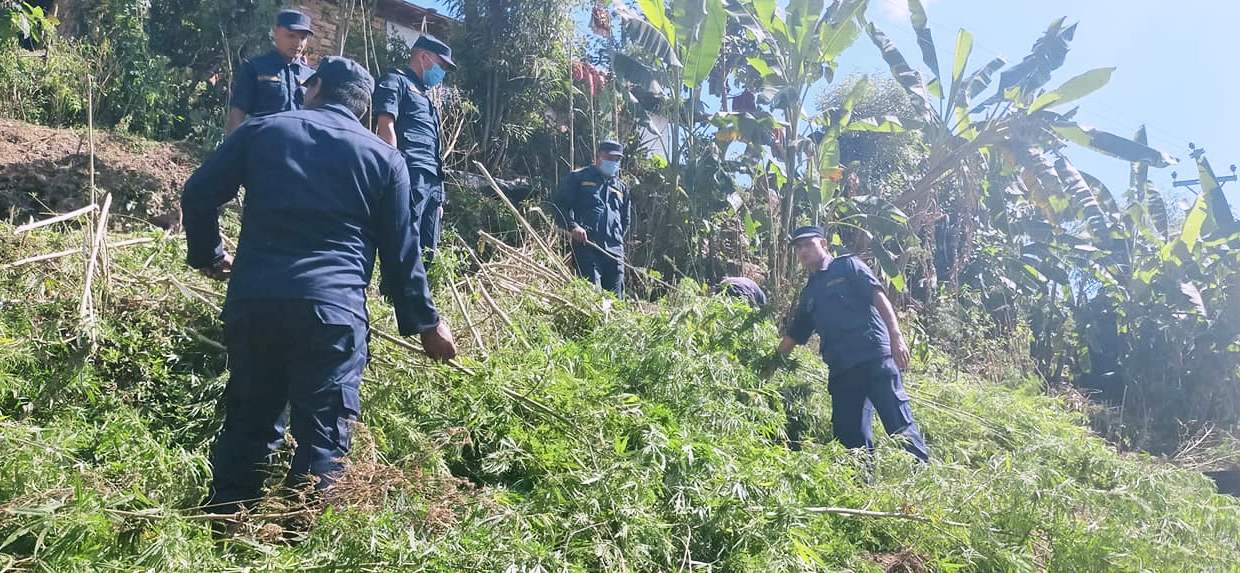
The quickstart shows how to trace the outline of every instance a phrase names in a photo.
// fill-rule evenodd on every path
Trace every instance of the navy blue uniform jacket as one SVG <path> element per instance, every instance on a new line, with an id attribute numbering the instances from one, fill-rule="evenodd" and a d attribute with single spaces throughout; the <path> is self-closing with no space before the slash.
<path id="1" fill-rule="evenodd" d="M 592 165 L 571 172 L 561 183 L 553 195 L 557 223 L 569 231 L 576 226 L 584 228 L 590 241 L 612 253 L 623 254 L 624 238 L 631 221 L 631 200 L 628 187 L 617 177 L 606 176 L 596 166 Z"/>
<path id="2" fill-rule="evenodd" d="M 804 344 L 815 331 L 820 335 L 820 352 L 823 360 L 830 366 L 832 378 L 865 361 L 891 355 L 889 332 L 873 302 L 875 290 L 881 288 L 881 284 L 867 265 L 854 256 L 844 255 L 834 258 L 826 268 L 812 274 L 801 292 L 799 301 L 787 329 L 787 335 L 799 344 Z"/>
<path id="3" fill-rule="evenodd" d="M 373 115 L 389 114 L 394 118 L 397 146 L 403 154 L 410 169 L 421 169 L 443 180 L 443 174 L 440 154 L 439 115 L 435 107 L 425 95 L 426 88 L 414 72 L 407 69 L 389 71 L 378 81 L 373 95 L 372 108 Z"/>
<path id="4" fill-rule="evenodd" d="M 261 116 L 283 111 L 301 109 L 304 101 L 305 89 L 301 84 L 313 74 L 314 70 L 302 59 L 286 62 L 283 56 L 274 51 L 245 61 L 239 66 L 233 84 L 230 106 L 240 109 L 252 116 Z"/>
<path id="5" fill-rule="evenodd" d="M 399 153 L 367 130 L 349 110 L 336 104 L 256 118 L 242 124 L 188 180 L 182 198 L 183 219 L 188 245 L 188 264 L 196 269 L 212 265 L 223 257 L 217 209 L 237 195 L 240 184 L 247 188 L 240 236 L 224 311 L 227 318 L 230 303 L 247 300 L 302 299 L 337 305 L 366 319 L 365 296 L 377 253 L 382 265 L 382 291 L 392 299 L 401 335 L 415 334 L 438 325 L 439 318 L 432 301 L 420 253 L 418 218 L 427 197 L 411 192 L 407 168 Z"/>

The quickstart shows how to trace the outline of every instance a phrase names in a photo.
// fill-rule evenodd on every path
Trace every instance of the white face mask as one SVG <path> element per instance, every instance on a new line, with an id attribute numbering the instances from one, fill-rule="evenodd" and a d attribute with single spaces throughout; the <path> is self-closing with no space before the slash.
<path id="1" fill-rule="evenodd" d="M 619 172 L 620 165 L 618 160 L 602 160 L 598 165 L 598 167 L 602 173 L 608 176 L 614 176 Z"/>

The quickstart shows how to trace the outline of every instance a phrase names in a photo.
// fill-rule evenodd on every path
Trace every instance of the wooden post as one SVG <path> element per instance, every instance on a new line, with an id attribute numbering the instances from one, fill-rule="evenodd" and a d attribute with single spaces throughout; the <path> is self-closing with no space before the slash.
<path id="1" fill-rule="evenodd" d="M 87 113 L 88 117 L 88 137 L 89 159 L 89 185 L 91 197 L 91 204 L 97 204 L 97 198 L 95 180 L 95 142 L 94 137 L 93 114 L 94 100 L 93 102 L 94 83 L 93 76 L 88 75 L 87 79 L 88 105 Z"/>

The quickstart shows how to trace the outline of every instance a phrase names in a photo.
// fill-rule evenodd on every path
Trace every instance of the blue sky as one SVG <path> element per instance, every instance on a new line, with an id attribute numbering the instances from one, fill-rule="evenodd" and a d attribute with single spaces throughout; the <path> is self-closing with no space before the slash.
<path id="1" fill-rule="evenodd" d="M 1196 167 L 1188 157 L 1189 141 L 1204 147 L 1217 175 L 1228 175 L 1228 165 L 1240 162 L 1240 65 L 1234 58 L 1240 50 L 1240 0 L 951 0 L 924 0 L 939 53 L 940 64 L 946 71 L 952 62 L 956 32 L 963 27 L 975 35 L 970 69 L 1000 55 L 1011 64 L 1023 57 L 1052 20 L 1063 15 L 1079 25 L 1066 62 L 1049 84 L 1051 88 L 1081 72 L 1100 67 L 1117 67 L 1108 86 L 1080 101 L 1079 122 L 1128 137 L 1142 124 L 1146 124 L 1151 145 L 1182 159 L 1179 165 L 1151 172 L 1151 180 L 1163 191 L 1171 189 L 1171 171 L 1178 171 L 1180 179 L 1196 178 Z M 868 16 L 892 38 L 911 62 L 920 63 L 921 56 L 909 24 L 906 0 L 871 0 Z M 1097 176 L 1121 199 L 1128 182 L 1128 164 L 1078 147 L 1069 151 L 1076 166 Z M 864 35 L 842 56 L 837 78 L 853 73 L 888 73 L 877 50 Z M 1240 184 L 1224 184 L 1233 206 L 1240 205 Z M 447 11 L 439 0 L 414 0 L 420 4 Z"/>
<path id="2" fill-rule="evenodd" d="M 953 57 L 955 34 L 962 26 L 975 35 L 971 67 L 999 55 L 1012 64 L 1022 58 L 1051 21 L 1063 15 L 1079 25 L 1066 62 L 1050 83 L 1052 87 L 1077 74 L 1097 67 L 1117 67 L 1108 86 L 1080 101 L 1079 122 L 1129 137 L 1142 124 L 1146 124 L 1151 145 L 1182 159 L 1179 165 L 1151 172 L 1151 180 L 1163 191 L 1171 187 L 1171 171 L 1177 171 L 1180 179 L 1196 178 L 1196 168 L 1189 157 L 1188 142 L 1203 146 L 1217 175 L 1229 175 L 1228 165 L 1240 162 L 1240 68 L 1235 58 L 1240 49 L 1240 0 L 930 0 L 927 4 L 930 25 L 935 36 L 941 67 Z M 908 22 L 905 0 L 872 0 L 869 15 L 896 42 L 908 59 L 920 61 L 920 53 Z M 1097 176 L 1118 196 L 1128 185 L 1128 164 L 1078 147 L 1069 151 L 1076 166 Z M 874 71 L 886 69 L 874 47 L 863 38 L 844 55 L 840 71 Z M 1240 184 L 1224 184 L 1233 207 L 1240 204 Z"/>

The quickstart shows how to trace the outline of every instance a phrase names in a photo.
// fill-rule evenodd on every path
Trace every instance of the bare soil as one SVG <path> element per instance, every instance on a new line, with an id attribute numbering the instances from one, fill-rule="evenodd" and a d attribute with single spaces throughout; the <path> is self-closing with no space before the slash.
<path id="1" fill-rule="evenodd" d="M 90 202 L 89 173 L 89 143 L 84 129 L 56 129 L 0 118 L 0 216 L 18 224 L 82 207 Z M 95 141 L 95 182 L 101 198 L 106 191 L 112 193 L 112 220 L 121 226 L 144 226 L 149 223 L 165 228 L 177 227 L 179 223 L 178 200 L 183 184 L 199 163 L 199 156 L 192 145 L 181 143 L 154 142 L 97 130 Z"/>

